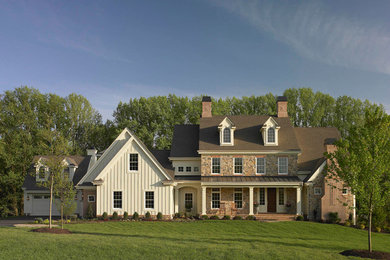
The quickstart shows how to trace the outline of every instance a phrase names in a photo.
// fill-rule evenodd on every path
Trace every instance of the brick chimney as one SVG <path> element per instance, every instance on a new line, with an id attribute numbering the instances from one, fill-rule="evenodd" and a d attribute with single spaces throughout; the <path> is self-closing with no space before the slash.
<path id="1" fill-rule="evenodd" d="M 287 98 L 283 96 L 279 96 L 278 98 L 277 96 L 277 117 L 281 118 L 288 117 L 287 107 L 288 101 L 287 103 Z"/>
<path id="2" fill-rule="evenodd" d="M 202 118 L 212 117 L 212 106 L 211 97 L 209 96 L 203 96 L 202 101 Z"/>

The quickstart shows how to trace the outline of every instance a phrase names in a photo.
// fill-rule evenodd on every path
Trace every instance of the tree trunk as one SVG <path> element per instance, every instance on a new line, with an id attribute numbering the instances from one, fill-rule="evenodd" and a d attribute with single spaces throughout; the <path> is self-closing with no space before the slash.
<path id="1" fill-rule="evenodd" d="M 61 229 L 63 229 L 63 206 L 61 202 Z"/>
<path id="2" fill-rule="evenodd" d="M 372 252 L 372 240 L 371 236 L 372 228 L 372 207 L 370 207 L 369 215 L 368 220 L 368 242 L 369 252 Z"/>
<path id="3" fill-rule="evenodd" d="M 53 177 L 51 177 L 50 195 L 50 199 L 49 214 L 49 227 L 51 230 L 52 226 L 52 209 L 53 193 Z"/>

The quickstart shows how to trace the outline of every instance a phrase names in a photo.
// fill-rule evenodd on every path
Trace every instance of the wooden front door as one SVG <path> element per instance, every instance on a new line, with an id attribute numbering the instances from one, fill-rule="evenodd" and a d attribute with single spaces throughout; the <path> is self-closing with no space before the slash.
<path id="1" fill-rule="evenodd" d="M 276 212 L 276 188 L 268 188 L 267 191 L 267 212 Z"/>

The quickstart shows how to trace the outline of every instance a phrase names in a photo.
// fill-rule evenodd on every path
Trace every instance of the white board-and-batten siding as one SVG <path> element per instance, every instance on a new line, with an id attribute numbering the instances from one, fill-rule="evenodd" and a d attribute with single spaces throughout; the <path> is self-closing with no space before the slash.
<path id="1" fill-rule="evenodd" d="M 132 138 L 119 152 L 111 161 L 100 175 L 103 181 L 103 185 L 97 186 L 97 215 L 101 215 L 106 211 L 111 216 L 115 210 L 120 216 L 126 211 L 130 215 L 137 211 L 139 215 L 144 215 L 148 210 L 153 216 L 160 212 L 164 215 L 169 215 L 173 214 L 173 196 L 172 187 L 163 185 L 162 181 L 167 179 L 162 172 L 156 167 L 154 163 L 149 157 Z M 138 153 L 138 171 L 134 172 L 129 170 L 129 153 Z M 145 209 L 145 191 L 154 191 L 154 209 Z M 113 204 L 113 191 L 122 191 L 122 209 L 114 209 Z"/>

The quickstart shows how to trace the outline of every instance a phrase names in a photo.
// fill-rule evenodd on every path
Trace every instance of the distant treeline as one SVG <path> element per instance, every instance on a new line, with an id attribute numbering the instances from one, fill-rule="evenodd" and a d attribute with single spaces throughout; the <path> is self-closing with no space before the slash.
<path id="1" fill-rule="evenodd" d="M 126 127 L 133 131 L 149 148 L 162 149 L 170 149 L 174 124 L 197 124 L 201 113 L 201 96 L 190 98 L 173 95 L 144 98 L 132 98 L 126 103 L 120 102 L 113 114 L 113 120 L 107 120 L 104 124 L 100 114 L 94 109 L 86 98 L 80 95 L 74 94 L 64 97 L 53 94 L 42 94 L 36 89 L 25 87 L 21 87 L 10 91 L 6 91 L 0 95 L 0 216 L 9 214 L 16 215 L 20 214 L 23 207 L 21 187 L 34 155 L 46 155 L 48 146 L 47 131 L 55 131 L 68 141 L 69 150 L 71 154 L 85 154 L 85 150 L 90 147 L 94 147 L 100 150 L 107 148 L 121 130 Z M 288 112 L 294 125 L 299 126 L 323 127 L 334 126 L 338 128 L 343 135 L 347 135 L 351 126 L 361 124 L 364 120 L 364 108 L 378 106 L 367 101 L 363 101 L 346 96 L 334 98 L 329 95 L 318 92 L 314 93 L 310 88 L 286 89 L 282 94 L 288 98 Z M 242 114 L 249 115 L 276 114 L 276 95 L 269 93 L 263 96 L 256 96 L 237 98 L 213 99 L 213 105 L 212 110 L 214 115 L 235 115 Z"/>

